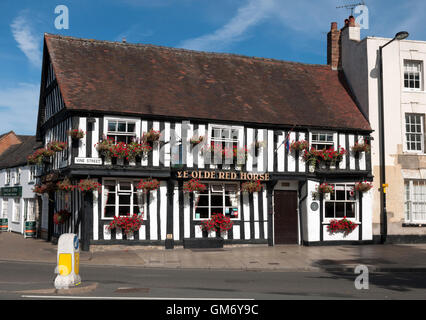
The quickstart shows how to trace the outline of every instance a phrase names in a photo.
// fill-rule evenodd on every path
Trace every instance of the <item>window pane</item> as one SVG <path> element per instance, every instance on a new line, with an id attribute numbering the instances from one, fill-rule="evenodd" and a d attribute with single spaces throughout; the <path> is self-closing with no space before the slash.
<path id="1" fill-rule="evenodd" d="M 120 181 L 120 190 L 131 190 L 131 183 L 129 182 L 124 181 Z"/>
<path id="2" fill-rule="evenodd" d="M 355 203 L 351 202 L 347 202 L 346 205 L 346 217 L 349 218 L 355 218 Z"/>
<path id="3" fill-rule="evenodd" d="M 129 216 L 130 214 L 130 206 L 119 206 L 119 215 L 122 216 Z"/>
<path id="4" fill-rule="evenodd" d="M 209 209 L 207 208 L 201 208 L 197 207 L 195 211 L 195 218 L 198 219 L 208 219 L 209 217 L 209 213 L 208 215 Z"/>
<path id="5" fill-rule="evenodd" d="M 126 132 L 126 123 L 124 122 L 118 122 L 117 131 L 120 132 Z"/>
<path id="6" fill-rule="evenodd" d="M 336 209 L 336 213 L 335 217 L 338 218 L 343 218 L 345 213 L 344 214 L 345 207 L 345 203 L 343 202 L 336 202 L 335 205 Z"/>
<path id="7" fill-rule="evenodd" d="M 219 208 L 211 208 L 211 213 L 212 215 L 221 213 L 222 215 L 223 213 L 223 208 L 221 207 Z"/>
<path id="8" fill-rule="evenodd" d="M 106 205 L 107 204 L 114 204 L 116 203 L 115 198 L 115 193 L 108 192 L 107 199 Z"/>
<path id="9" fill-rule="evenodd" d="M 131 122 L 128 123 L 127 132 L 135 132 L 135 123 Z"/>
<path id="10" fill-rule="evenodd" d="M 105 209 L 105 217 L 110 218 L 114 217 L 115 215 L 115 206 L 106 206 Z"/>
<path id="11" fill-rule="evenodd" d="M 197 206 L 203 206 L 207 207 L 209 206 L 208 199 L 208 195 L 200 195 L 199 198 Z"/>
<path id="12" fill-rule="evenodd" d="M 345 186 L 343 185 L 336 185 L 335 189 L 336 199 L 337 200 L 346 200 L 345 197 Z"/>
<path id="13" fill-rule="evenodd" d="M 214 207 L 223 206 L 223 198 L 222 194 L 218 195 L 216 194 L 212 194 L 211 197 L 211 206 Z"/>
<path id="14" fill-rule="evenodd" d="M 325 218 L 334 218 L 334 203 L 332 202 L 325 202 Z"/>
<path id="15" fill-rule="evenodd" d="M 116 131 L 116 127 L 117 123 L 116 121 L 108 121 L 108 131 Z"/>
<path id="16" fill-rule="evenodd" d="M 131 197 L 130 194 L 120 194 L 119 197 L 119 205 L 125 205 L 130 204 Z"/>

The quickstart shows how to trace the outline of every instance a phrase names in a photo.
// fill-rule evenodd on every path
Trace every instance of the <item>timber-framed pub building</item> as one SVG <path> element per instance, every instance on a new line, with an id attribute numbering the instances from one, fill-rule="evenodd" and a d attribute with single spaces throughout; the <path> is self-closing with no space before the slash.
<path id="1" fill-rule="evenodd" d="M 42 232 L 49 241 L 66 232 L 78 233 L 85 251 L 89 245 L 126 244 L 173 246 L 185 245 L 186 240 L 202 239 L 201 222 L 220 212 L 232 221 L 232 228 L 222 234 L 225 245 L 240 244 L 290 244 L 313 245 L 347 243 L 367 243 L 372 241 L 372 206 L 370 192 L 357 191 L 356 184 L 365 181 L 372 181 L 370 153 L 353 149 L 354 145 L 369 144 L 371 129 L 352 96 L 340 71 L 332 70 L 329 65 L 314 65 L 220 53 L 209 53 L 157 46 L 93 40 L 45 34 L 41 88 L 36 138 L 46 146 L 53 141 L 67 142 L 66 148 L 52 156 L 50 163 L 44 164 L 43 183 L 66 181 L 76 184 L 84 178 L 100 183 L 99 191 L 83 192 L 77 188 L 69 191 L 50 189 L 42 195 L 42 221 L 49 221 Z M 139 157 L 105 157 L 98 145 L 108 142 L 127 143 L 145 138 L 150 131 L 160 133 L 158 140 L 150 143 L 151 149 Z M 134 232 L 126 233 L 119 228 L 109 229 L 114 217 L 137 215 L 143 216 L 142 226 Z M 306 154 L 312 148 L 316 150 L 344 150 L 335 163 L 316 157 L 316 168 L 310 168 Z M 345 218 L 357 227 L 350 233 L 330 232 L 331 222 Z M 137 189 L 141 179 L 156 179 L 159 183 L 158 188 L 142 193 Z M 206 187 L 201 193 L 186 192 L 184 184 L 194 178 Z M 70 218 L 62 224 L 53 224 L 53 217 L 59 210 L 69 210 Z M 243 157 L 217 156 L 213 148 L 219 145 L 224 151 L 227 147 Z M 258 182 L 262 188 L 253 192 L 242 191 L 244 182 Z M 318 189 L 324 182 L 335 190 L 330 196 Z M 80 130 L 85 134 L 74 140 L 68 133 L 73 130 Z M 307 143 L 305 150 L 296 148 L 296 141 Z"/>

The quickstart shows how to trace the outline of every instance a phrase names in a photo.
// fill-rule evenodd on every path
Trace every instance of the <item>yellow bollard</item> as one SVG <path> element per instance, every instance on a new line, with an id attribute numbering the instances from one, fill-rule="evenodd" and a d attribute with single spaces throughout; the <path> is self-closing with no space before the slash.
<path id="1" fill-rule="evenodd" d="M 79 273 L 79 241 L 77 235 L 69 233 L 61 235 L 58 241 L 57 266 L 55 272 L 58 274 L 55 280 L 54 284 L 56 289 L 68 289 L 69 287 L 76 286 L 80 284 L 81 280 Z"/>

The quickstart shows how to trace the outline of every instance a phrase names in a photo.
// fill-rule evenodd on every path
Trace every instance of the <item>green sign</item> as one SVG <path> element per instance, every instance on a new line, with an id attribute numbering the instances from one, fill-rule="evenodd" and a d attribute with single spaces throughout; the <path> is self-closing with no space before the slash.
<path id="1" fill-rule="evenodd" d="M 22 196 L 22 188 L 21 186 L 19 187 L 6 187 L 0 188 L 0 196 L 7 197 L 18 197 Z"/>

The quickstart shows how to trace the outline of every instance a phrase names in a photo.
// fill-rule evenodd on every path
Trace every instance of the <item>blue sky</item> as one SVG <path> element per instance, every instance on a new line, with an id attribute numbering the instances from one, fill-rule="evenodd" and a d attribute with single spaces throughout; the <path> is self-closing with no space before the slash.
<path id="1" fill-rule="evenodd" d="M 326 36 L 332 21 L 337 21 L 340 29 L 351 11 L 336 7 L 360 1 L 342 0 L 190 0 L 42 0 L 0 0 L 0 133 L 12 130 L 19 134 L 34 134 L 38 108 L 43 36 L 44 32 L 92 39 L 120 41 L 124 38 L 130 43 L 144 43 L 206 51 L 225 52 L 317 64 L 326 64 Z M 381 36 L 391 38 L 397 31 L 406 30 L 410 32 L 410 39 L 426 40 L 426 29 L 422 27 L 426 6 L 426 0 L 367 0 L 369 29 L 362 30 L 362 36 Z M 54 11 L 57 5 L 66 5 L 69 10 L 69 30 L 56 30 L 54 23 L 57 16 Z"/>

